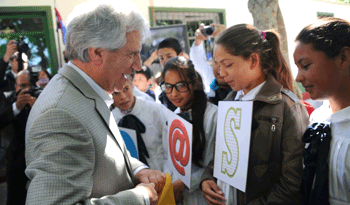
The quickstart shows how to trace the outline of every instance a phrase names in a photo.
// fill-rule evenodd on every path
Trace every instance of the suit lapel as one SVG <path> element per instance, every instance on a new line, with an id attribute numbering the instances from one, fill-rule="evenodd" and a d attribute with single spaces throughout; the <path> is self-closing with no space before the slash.
<path id="1" fill-rule="evenodd" d="M 134 185 L 136 185 L 133 173 L 131 171 L 131 165 L 129 160 L 124 142 L 121 136 L 114 117 L 113 116 L 106 104 L 103 100 L 93 89 L 75 69 L 67 65 L 66 65 L 61 69 L 59 70 L 59 74 L 60 74 L 68 79 L 85 97 L 91 99 L 95 101 L 95 108 L 106 125 L 106 126 L 112 134 L 114 139 L 124 155 L 124 159 L 130 176 L 133 181 Z"/>
<path id="2" fill-rule="evenodd" d="M 111 115 L 110 112 L 102 98 L 96 93 L 93 89 L 84 79 L 78 72 L 71 67 L 67 65 L 66 65 L 61 69 L 59 70 L 59 74 L 60 74 L 67 78 L 84 96 L 95 101 L 95 107 L 98 112 L 105 123 L 106 123 L 107 127 L 109 127 L 109 123 L 110 121 L 109 116 Z"/>

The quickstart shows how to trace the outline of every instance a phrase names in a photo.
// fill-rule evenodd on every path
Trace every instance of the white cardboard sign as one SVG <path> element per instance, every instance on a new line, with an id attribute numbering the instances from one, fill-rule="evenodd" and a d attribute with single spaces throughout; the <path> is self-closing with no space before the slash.
<path id="1" fill-rule="evenodd" d="M 253 101 L 233 101 L 227 102 L 219 101 L 218 114 L 217 130 L 215 154 L 214 167 L 214 177 L 221 180 L 245 193 L 246 187 L 250 144 L 250 140 L 252 120 Z"/>
<path id="2" fill-rule="evenodd" d="M 137 137 L 136 132 L 135 130 L 122 127 L 118 127 L 122 137 L 125 143 L 126 147 L 130 153 L 131 156 L 137 159 L 139 159 L 138 150 Z"/>
<path id="3" fill-rule="evenodd" d="M 183 118 L 172 112 L 168 112 L 168 137 L 167 141 L 168 153 L 168 159 L 172 163 L 169 163 L 172 170 L 187 187 L 191 187 L 191 175 L 192 153 L 192 124 L 183 119 Z"/>

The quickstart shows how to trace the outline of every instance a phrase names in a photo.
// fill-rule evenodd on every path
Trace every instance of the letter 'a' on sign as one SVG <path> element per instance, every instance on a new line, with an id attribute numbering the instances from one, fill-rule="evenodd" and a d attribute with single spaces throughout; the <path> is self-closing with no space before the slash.
<path id="1" fill-rule="evenodd" d="M 192 154 L 192 125 L 188 122 L 175 113 L 169 112 L 168 115 L 168 135 L 167 139 L 168 155 L 168 163 L 173 174 L 182 181 L 183 181 L 186 186 L 190 188 L 191 176 Z"/>
<path id="2" fill-rule="evenodd" d="M 245 192 L 247 178 L 251 131 L 253 102 L 251 101 L 226 101 L 228 102 L 219 101 L 218 113 L 217 132 L 215 149 L 214 168 L 214 177 L 244 192 Z"/>
<path id="3" fill-rule="evenodd" d="M 176 169 L 180 174 L 184 176 L 185 174 L 185 170 L 183 166 L 185 166 L 188 164 L 190 156 L 190 145 L 188 136 L 187 131 L 184 125 L 180 120 L 176 119 L 171 123 L 169 135 L 169 149 L 172 161 Z M 179 143 L 179 148 L 177 152 L 176 148 L 176 144 Z"/>

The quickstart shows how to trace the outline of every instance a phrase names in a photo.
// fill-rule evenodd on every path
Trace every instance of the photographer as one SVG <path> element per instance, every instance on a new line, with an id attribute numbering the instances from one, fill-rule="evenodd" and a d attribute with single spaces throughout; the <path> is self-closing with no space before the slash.
<path id="1" fill-rule="evenodd" d="M 14 40 L 10 40 L 7 45 L 7 47 L 5 55 L 1 58 L 0 59 L 0 88 L 1 92 L 3 92 L 15 90 L 15 81 L 17 73 L 23 69 L 23 70 L 27 69 L 28 66 L 27 61 L 27 56 L 25 53 L 28 46 L 23 42 L 20 44 Z M 11 65 L 11 69 L 10 71 L 6 73 L 6 70 L 9 64 Z M 19 66 L 19 61 L 23 61 L 23 66 Z M 21 51 L 21 52 L 17 52 L 19 47 Z M 25 51 L 23 54 L 22 51 L 23 50 Z M 21 57 L 21 60 L 18 58 Z M 19 54 L 22 53 L 21 56 Z"/>
<path id="2" fill-rule="evenodd" d="M 7 92 L 1 93 L 3 102 L 0 103 L 4 105 L 0 112 L 0 122 L 1 120 L 0 130 L 8 126 L 12 126 L 13 131 L 13 135 L 6 155 L 7 159 L 7 167 L 6 171 L 7 185 L 7 204 L 25 204 L 26 194 L 26 186 L 28 179 L 24 172 L 26 166 L 25 163 L 25 129 L 30 109 L 33 105 L 41 90 L 33 87 L 30 82 L 30 72 L 27 70 L 22 70 L 17 75 L 15 89 L 16 90 Z"/>
<path id="3" fill-rule="evenodd" d="M 225 25 L 217 24 L 212 24 L 209 26 L 205 26 L 204 24 L 200 24 L 199 28 L 195 31 L 195 40 L 191 47 L 190 52 L 190 58 L 193 62 L 195 66 L 196 71 L 199 72 L 203 79 L 203 83 L 205 87 L 205 92 L 208 93 L 210 92 L 210 86 L 209 86 L 214 79 L 215 81 L 215 76 L 214 76 L 212 67 L 210 65 L 207 61 L 205 55 L 206 57 L 205 49 L 204 51 L 203 41 L 208 39 L 212 37 L 216 37 L 220 35 L 226 28 Z"/>
<path id="4" fill-rule="evenodd" d="M 205 26 L 204 24 L 200 24 L 199 28 L 195 31 L 195 41 L 192 45 L 190 52 L 190 58 L 195 66 L 195 68 L 201 75 L 203 79 L 203 83 L 205 87 L 205 90 L 209 98 L 209 101 L 218 106 L 218 101 L 223 100 L 231 90 L 231 88 L 219 74 L 219 66 L 215 63 L 214 59 L 210 62 L 207 61 L 206 58 L 205 50 L 203 45 L 203 41 L 211 37 L 217 37 L 226 29 L 225 25 L 217 24 L 212 24 L 209 26 Z"/>

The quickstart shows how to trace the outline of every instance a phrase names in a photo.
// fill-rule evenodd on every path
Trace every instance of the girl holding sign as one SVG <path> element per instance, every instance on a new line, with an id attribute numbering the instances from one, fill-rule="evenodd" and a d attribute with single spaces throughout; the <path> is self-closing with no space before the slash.
<path id="1" fill-rule="evenodd" d="M 280 48 L 280 41 L 277 33 L 270 31 L 261 31 L 249 24 L 240 24 L 231 27 L 224 31 L 216 40 L 214 48 L 214 61 L 220 65 L 220 74 L 231 87 L 233 91 L 229 94 L 225 100 L 230 101 L 236 100 L 253 101 L 253 113 L 246 188 L 245 193 L 235 189 L 230 192 L 230 196 L 235 196 L 233 200 L 234 204 L 298 204 L 300 200 L 300 191 L 303 167 L 302 162 L 302 154 L 304 145 L 301 140 L 304 131 L 308 123 L 308 113 L 303 105 L 293 93 L 293 81 L 291 73 L 282 55 Z M 209 204 L 225 204 L 223 194 L 218 187 L 212 174 L 213 166 L 208 166 L 202 178 L 201 188 L 206 199 Z"/>
<path id="2" fill-rule="evenodd" d="M 203 85 L 200 81 L 200 76 L 195 70 L 192 61 L 181 56 L 170 59 L 165 65 L 162 74 L 164 81 L 161 86 L 162 90 L 164 91 L 171 102 L 178 108 L 174 111 L 193 124 L 192 139 L 192 160 L 191 183 L 191 187 L 187 188 L 183 182 L 172 175 L 174 190 L 176 199 L 179 203 L 183 197 L 183 204 L 204 204 L 206 203 L 199 187 L 200 180 L 205 168 L 213 158 L 216 132 L 217 118 L 217 106 L 208 102 L 207 97 L 204 91 Z M 172 173 L 164 168 L 164 172 Z"/>
<path id="3" fill-rule="evenodd" d="M 306 149 L 305 162 L 315 162 L 307 159 L 313 158 L 317 162 L 316 175 L 316 182 L 307 179 L 314 176 L 313 167 L 306 163 L 304 172 L 303 185 L 303 204 L 350 204 L 350 140 L 349 136 L 350 130 L 350 22 L 339 18 L 325 18 L 319 20 L 315 23 L 306 26 L 298 35 L 296 39 L 296 47 L 294 53 L 294 60 L 299 69 L 296 80 L 302 84 L 313 100 L 329 100 L 331 112 L 323 112 L 326 116 L 319 119 L 315 119 L 318 123 L 312 124 L 307 130 L 303 139 L 308 139 L 309 145 L 316 144 L 312 141 L 321 141 L 314 150 L 318 151 L 315 158 L 307 151 L 314 146 L 310 146 Z M 323 167 L 323 170 L 318 171 L 318 167 Z M 318 134 L 311 135 L 313 132 Z"/>
<path id="4" fill-rule="evenodd" d="M 163 105 L 140 98 L 133 95 L 133 85 L 130 78 L 123 86 L 122 91 L 113 93 L 114 107 L 115 107 L 112 112 L 118 126 L 136 130 L 138 137 L 137 142 L 139 159 L 150 167 L 151 169 L 163 171 L 164 152 L 163 151 L 162 140 L 163 134 L 167 134 L 166 127 L 166 122 L 167 118 L 166 116 L 167 108 Z"/>

